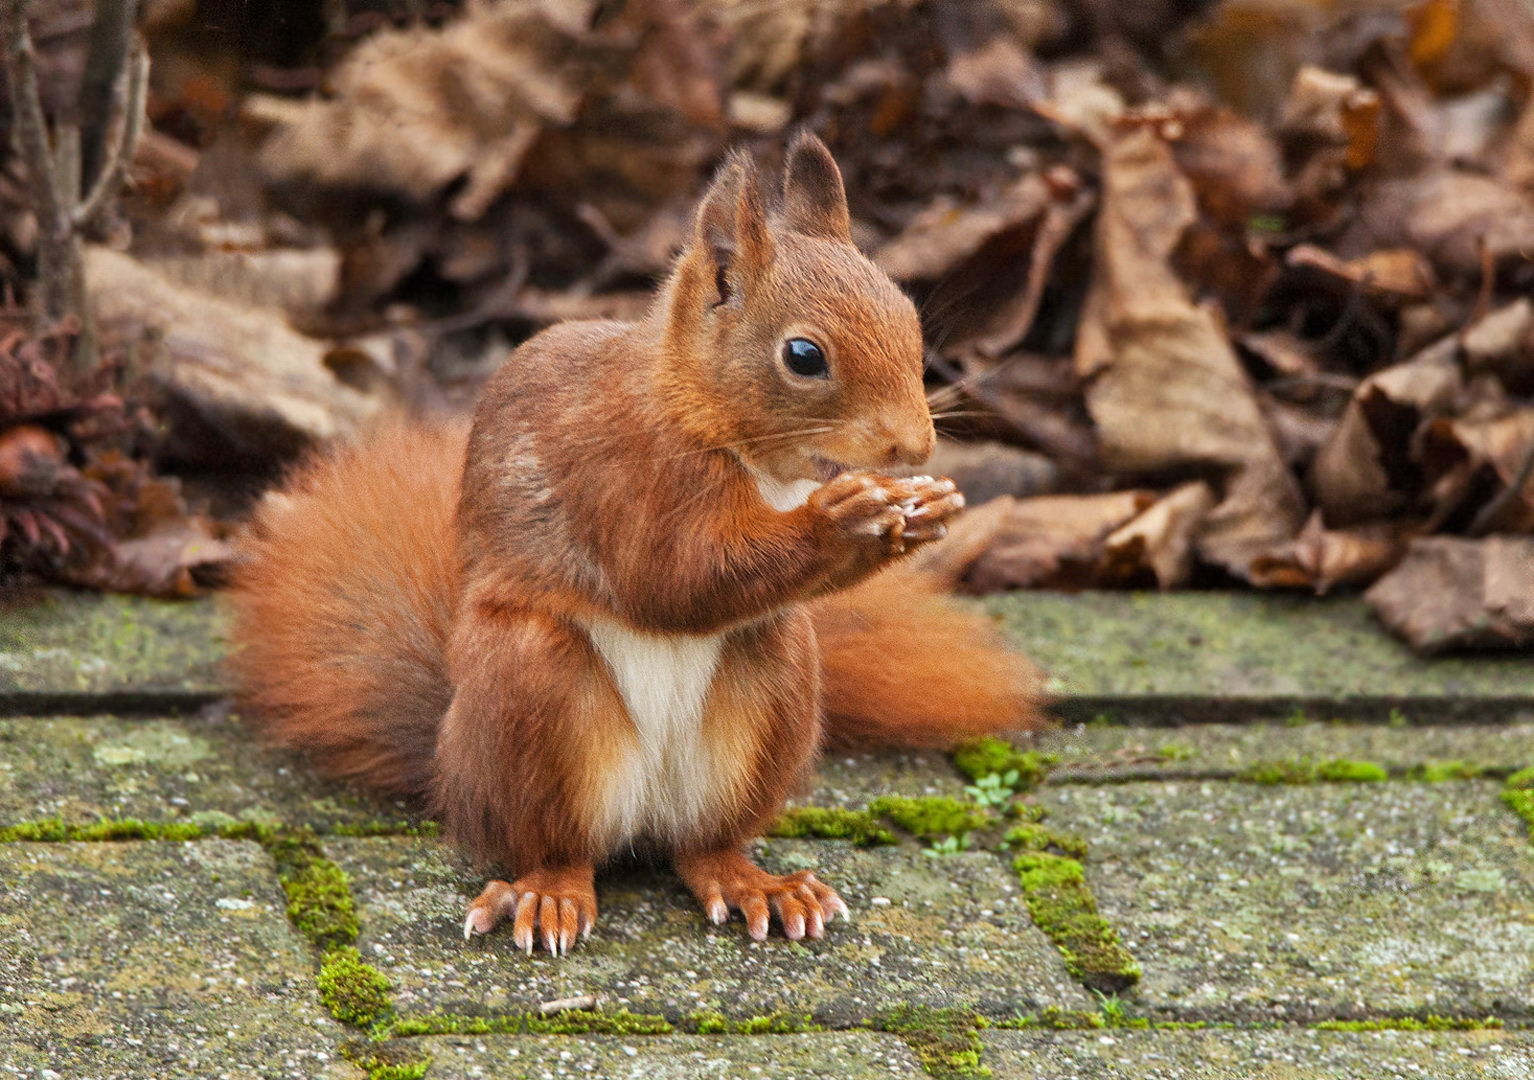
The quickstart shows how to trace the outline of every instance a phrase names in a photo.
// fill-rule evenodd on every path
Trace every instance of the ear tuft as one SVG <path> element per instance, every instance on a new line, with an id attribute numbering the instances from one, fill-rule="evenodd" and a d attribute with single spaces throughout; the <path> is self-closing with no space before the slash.
<path id="1" fill-rule="evenodd" d="M 711 260 L 719 293 L 718 304 L 729 300 L 734 291 L 747 285 L 772 260 L 773 248 L 757 172 L 753 160 L 743 151 L 738 150 L 731 153 L 711 184 L 697 211 L 695 246 Z"/>
<path id="2" fill-rule="evenodd" d="M 807 131 L 801 131 L 791 144 L 785 166 L 784 182 L 783 219 L 790 229 L 808 235 L 851 243 L 850 219 L 841 174 L 828 148 L 818 137 Z"/>

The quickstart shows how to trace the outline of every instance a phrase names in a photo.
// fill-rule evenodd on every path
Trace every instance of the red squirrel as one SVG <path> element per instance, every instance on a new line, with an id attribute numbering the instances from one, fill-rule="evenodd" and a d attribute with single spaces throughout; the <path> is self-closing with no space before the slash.
<path id="1" fill-rule="evenodd" d="M 465 937 L 511 919 L 517 947 L 565 953 L 595 922 L 594 868 L 631 850 L 668 860 L 715 924 L 740 911 L 753 938 L 763 940 L 774 917 L 788 938 L 817 937 L 847 905 L 809 871 L 775 876 L 754 865 L 743 849 L 773 821 L 825 742 L 938 746 L 972 733 L 1029 727 L 1035 717 L 1032 669 L 999 641 L 984 618 L 951 605 L 922 575 L 891 564 L 942 535 L 964 500 L 948 479 L 891 477 L 877 470 L 922 463 L 934 446 L 918 315 L 910 300 L 854 246 L 841 174 L 825 144 L 806 133 L 789 147 L 781 196 L 769 207 L 751 159 L 738 151 L 725 162 L 698 208 L 692 237 L 642 321 L 560 323 L 523 343 L 485 386 L 471 428 L 396 425 L 310 461 L 256 510 L 232 587 L 234 664 L 246 713 L 279 742 L 309 750 L 322 770 L 383 793 L 418 799 L 479 862 L 506 870 L 468 908 Z"/>

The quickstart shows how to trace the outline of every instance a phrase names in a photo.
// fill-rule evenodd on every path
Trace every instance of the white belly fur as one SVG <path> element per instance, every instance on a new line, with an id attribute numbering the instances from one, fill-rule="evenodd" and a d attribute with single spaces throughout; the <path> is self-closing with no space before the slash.
<path id="1" fill-rule="evenodd" d="M 703 709 L 717 669 L 726 633 L 707 635 L 647 633 L 608 619 L 592 618 L 582 623 L 592 643 L 607 666 L 636 731 L 637 745 L 629 760 L 611 765 L 605 833 L 616 847 L 644 835 L 662 839 L 685 837 L 719 814 L 724 793 L 720 780 L 732 771 L 715 767 L 712 748 L 703 737 Z M 753 473 L 763 500 L 782 513 L 802 505 L 820 484 L 812 479 L 786 483 Z"/>
<path id="2" fill-rule="evenodd" d="M 606 833 L 617 846 L 643 835 L 664 839 L 686 836 L 719 812 L 721 772 L 713 766 L 712 750 L 703 737 L 703 708 L 717 668 L 725 635 L 666 634 L 637 631 L 610 619 L 589 619 L 583 624 L 593 645 L 604 660 L 636 730 L 637 742 L 629 760 L 609 765 Z"/>

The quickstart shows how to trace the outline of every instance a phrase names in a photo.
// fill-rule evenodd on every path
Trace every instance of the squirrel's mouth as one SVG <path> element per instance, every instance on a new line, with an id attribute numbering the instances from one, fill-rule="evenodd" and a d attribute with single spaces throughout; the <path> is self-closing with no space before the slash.
<path id="1" fill-rule="evenodd" d="M 848 471 L 847 466 L 812 452 L 810 458 L 816 472 L 816 478 L 823 483 L 827 482 L 844 472 Z"/>

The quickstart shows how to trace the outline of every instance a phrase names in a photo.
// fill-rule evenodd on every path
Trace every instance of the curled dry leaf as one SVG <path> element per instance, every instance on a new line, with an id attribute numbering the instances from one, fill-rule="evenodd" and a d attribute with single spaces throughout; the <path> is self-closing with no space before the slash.
<path id="1" fill-rule="evenodd" d="M 1147 569 L 1153 574 L 1158 587 L 1164 590 L 1184 586 L 1190 577 L 1195 549 L 1194 541 L 1216 501 L 1216 496 L 1207 483 L 1197 481 L 1182 486 L 1168 493 L 1132 520 L 1109 535 L 1105 541 L 1104 575 L 1107 579 L 1128 582 L 1140 579 Z"/>
<path id="2" fill-rule="evenodd" d="M 1534 539 L 1523 537 L 1491 537 L 1480 541 L 1446 536 L 1413 540 L 1402 563 L 1370 588 L 1366 597 L 1384 624 L 1420 652 L 1432 654 L 1461 649 L 1529 648 L 1534 645 Z"/>
<path id="3" fill-rule="evenodd" d="M 1318 511 L 1313 514 L 1292 543 L 1255 559 L 1253 566 L 1253 583 L 1261 587 L 1308 588 L 1323 596 L 1340 585 L 1361 585 L 1370 583 L 1399 562 L 1406 548 L 1406 538 L 1401 527 L 1393 523 L 1385 523 L 1348 530 L 1327 530 Z"/>
<path id="4" fill-rule="evenodd" d="M 1439 169 L 1380 184 L 1360 202 L 1357 218 L 1337 241 L 1335 252 L 1344 259 L 1352 259 L 1382 248 L 1409 248 L 1420 252 L 1445 274 L 1469 277 L 1480 276 L 1485 262 L 1498 265 L 1528 260 L 1534 248 L 1534 200 L 1492 178 L 1449 169 Z"/>
<path id="5" fill-rule="evenodd" d="M 1015 501 L 987 551 L 970 567 L 967 584 L 977 592 L 999 591 L 1010 588 L 1083 588 L 1099 583 L 1105 540 L 1111 534 L 1157 501 L 1154 493 L 1136 490 L 1085 496 L 1045 496 Z"/>
<path id="6" fill-rule="evenodd" d="M 1404 509 L 1421 489 L 1421 470 L 1412 455 L 1412 439 L 1423 421 L 1445 412 L 1463 391 L 1463 379 L 1456 361 L 1456 344 L 1451 340 L 1432 347 L 1414 359 L 1369 377 L 1359 386 L 1329 442 L 1319 451 L 1310 474 L 1311 485 L 1329 526 L 1341 527 L 1384 518 Z"/>
<path id="7" fill-rule="evenodd" d="M 1534 408 L 1510 408 L 1496 415 L 1438 419 L 1423 427 L 1417 446 L 1431 490 L 1434 522 L 1456 520 L 1478 535 L 1490 532 L 1534 533 Z"/>
<path id="8" fill-rule="evenodd" d="M 1422 255 L 1411 249 L 1387 249 L 1375 251 L 1359 258 L 1345 261 L 1314 245 L 1300 244 L 1288 251 L 1285 262 L 1292 267 L 1308 267 L 1344 282 L 1358 286 L 1377 297 L 1402 300 L 1419 299 L 1429 296 L 1436 284 L 1432 267 Z"/>

